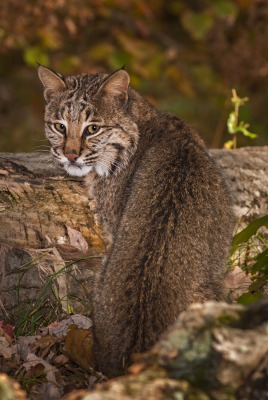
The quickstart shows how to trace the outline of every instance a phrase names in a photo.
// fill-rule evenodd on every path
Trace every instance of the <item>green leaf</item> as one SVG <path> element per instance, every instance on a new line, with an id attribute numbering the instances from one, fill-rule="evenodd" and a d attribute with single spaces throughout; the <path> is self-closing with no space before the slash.
<path id="1" fill-rule="evenodd" d="M 248 291 L 250 292 L 254 292 L 256 291 L 267 282 L 267 276 L 261 276 L 260 278 L 256 280 L 248 287 Z"/>
<path id="2" fill-rule="evenodd" d="M 244 293 L 237 299 L 237 303 L 244 305 L 248 305 L 251 304 L 259 299 L 263 297 L 260 293 L 253 293 L 255 294 L 249 293 Z"/>
<path id="3" fill-rule="evenodd" d="M 256 258 L 257 260 L 261 260 L 263 258 L 268 256 L 268 248 L 266 249 L 262 252 L 258 254 Z"/>
<path id="4" fill-rule="evenodd" d="M 259 270 L 267 269 L 268 272 L 268 257 L 266 254 L 266 256 L 260 259 L 254 264 L 250 267 L 250 270 L 253 275 L 261 271 Z M 267 268 L 264 268 L 265 267 Z"/>
<path id="5" fill-rule="evenodd" d="M 237 132 L 241 131 L 239 132 L 243 133 L 243 135 L 251 138 L 252 139 L 256 138 L 257 136 L 258 135 L 253 133 L 249 131 L 248 131 L 246 127 L 240 124 L 236 129 Z"/>
<path id="6" fill-rule="evenodd" d="M 238 245 L 249 240 L 251 237 L 255 235 L 257 231 L 260 227 L 264 226 L 268 229 L 268 216 L 264 216 L 253 221 L 244 229 L 240 232 L 234 236 L 232 243 L 231 250 L 231 256 L 237 249 Z"/>
<path id="7" fill-rule="evenodd" d="M 227 122 L 228 132 L 231 134 L 235 134 L 237 130 L 236 131 L 237 126 L 236 125 L 236 121 L 235 112 L 231 112 L 229 115 Z"/>

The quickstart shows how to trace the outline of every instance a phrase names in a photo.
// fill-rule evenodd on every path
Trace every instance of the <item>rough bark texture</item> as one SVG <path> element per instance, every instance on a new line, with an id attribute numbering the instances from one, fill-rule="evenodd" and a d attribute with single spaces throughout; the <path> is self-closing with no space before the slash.
<path id="1" fill-rule="evenodd" d="M 95 269 L 100 259 L 92 258 L 69 265 L 64 269 L 64 262 L 90 256 L 99 256 L 104 249 L 100 228 L 95 224 L 96 218 L 90 206 L 90 201 L 83 186 L 82 180 L 69 177 L 54 165 L 50 155 L 30 154 L 0 154 L 0 279 L 0 319 L 8 317 L 11 321 L 19 315 L 22 303 L 32 304 L 36 299 L 48 276 L 55 278 L 51 287 L 52 298 L 56 293 L 65 310 L 70 303 L 76 312 L 88 313 L 90 308 L 89 298 Z M 267 155 L 268 147 L 258 148 L 251 147 L 237 150 L 216 150 L 210 151 L 225 173 L 233 198 L 237 215 L 245 220 L 268 213 L 268 164 Z"/>
<path id="2" fill-rule="evenodd" d="M 77 312 L 88 314 L 90 310 L 90 297 L 94 275 L 94 269 L 98 264 L 104 246 L 100 236 L 100 230 L 94 222 L 94 217 L 89 206 L 89 201 L 81 181 L 64 176 L 54 165 L 49 155 L 41 156 L 33 154 L 0 154 L 0 314 L 0 318 L 18 323 L 17 317 L 31 310 L 34 305 L 45 318 L 51 309 L 61 312 L 58 306 L 60 300 L 64 311 L 70 306 Z M 69 261 L 84 259 L 73 263 Z"/>
<path id="3" fill-rule="evenodd" d="M 238 217 L 243 217 L 244 221 L 253 219 L 258 216 L 268 214 L 268 208 L 268 146 L 264 147 L 251 147 L 234 150 L 212 150 L 211 152 L 223 170 L 232 193 L 235 206 L 235 210 Z"/>
<path id="4" fill-rule="evenodd" d="M 20 246 L 34 248 L 43 248 L 52 243 L 69 243 L 67 228 L 71 227 L 80 231 L 90 247 L 95 248 L 101 245 L 98 228 L 96 228 L 89 206 L 89 200 L 83 187 L 81 180 L 64 176 L 61 170 L 55 167 L 49 155 L 22 154 L 0 154 L 0 185 L 1 195 L 0 199 L 1 215 L 0 240 L 8 244 L 12 243 Z"/>

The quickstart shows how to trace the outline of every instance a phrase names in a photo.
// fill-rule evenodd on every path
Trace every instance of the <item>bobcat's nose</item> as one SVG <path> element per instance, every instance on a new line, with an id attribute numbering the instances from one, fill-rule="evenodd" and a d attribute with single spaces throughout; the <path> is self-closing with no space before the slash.
<path id="1" fill-rule="evenodd" d="M 79 155 L 75 153 L 68 153 L 64 154 L 67 159 L 72 163 L 74 163 L 79 157 Z"/>

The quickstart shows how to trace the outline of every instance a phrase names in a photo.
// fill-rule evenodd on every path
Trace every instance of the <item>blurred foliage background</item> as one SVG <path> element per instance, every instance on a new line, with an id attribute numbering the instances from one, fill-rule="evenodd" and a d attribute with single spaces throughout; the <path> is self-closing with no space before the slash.
<path id="1" fill-rule="evenodd" d="M 268 131 L 267 106 L 268 96 L 268 0 L 262 0 L 126 0 L 4 0 L 0 5 L 0 151 L 37 151 L 43 137 L 43 110 L 44 104 L 41 84 L 36 75 L 36 61 L 66 75 L 84 72 L 113 71 L 124 65 L 131 76 L 132 86 L 142 93 L 160 109 L 170 111 L 191 121 L 210 147 L 221 147 L 228 138 L 226 123 L 231 108 L 231 89 L 235 88 L 240 96 L 248 96 L 250 100 L 244 108 L 241 118 L 251 123 L 251 130 L 258 133 L 258 139 L 241 138 L 238 145 L 267 145 Z"/>

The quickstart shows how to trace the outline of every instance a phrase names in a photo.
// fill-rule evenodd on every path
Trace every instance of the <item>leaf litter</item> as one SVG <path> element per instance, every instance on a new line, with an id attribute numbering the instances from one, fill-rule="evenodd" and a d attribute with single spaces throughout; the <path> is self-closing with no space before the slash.
<path id="1" fill-rule="evenodd" d="M 15 339 L 13 326 L 0 321 L 0 371 L 5 373 L 12 377 L 19 382 L 21 386 L 27 393 L 27 400 L 52 400 L 59 399 L 66 394 L 74 390 L 81 389 L 90 389 L 97 382 L 103 382 L 105 379 L 103 374 L 93 373 L 92 340 L 92 323 L 89 318 L 78 314 L 68 316 L 65 320 L 60 321 L 56 321 L 45 327 L 40 328 L 37 334 L 33 336 L 20 336 Z"/>

